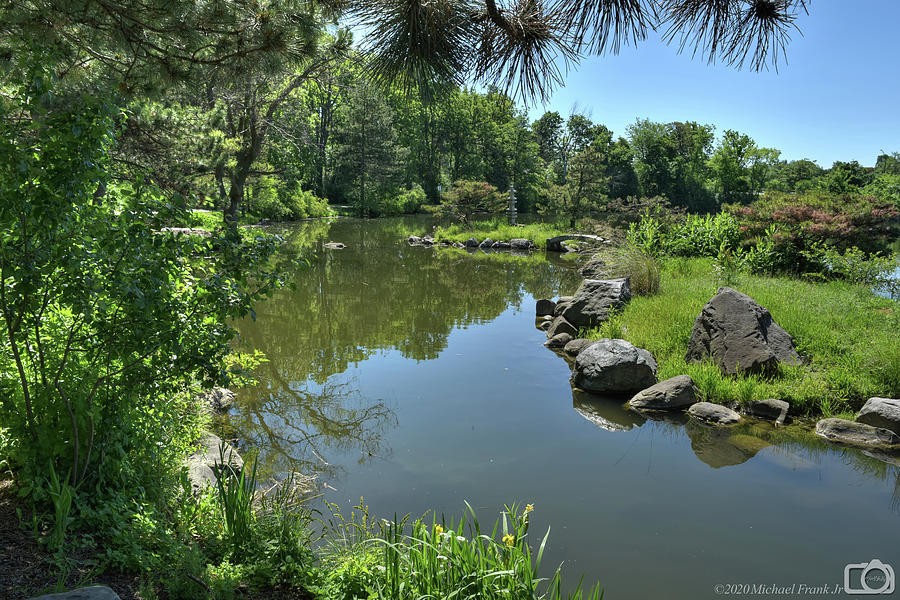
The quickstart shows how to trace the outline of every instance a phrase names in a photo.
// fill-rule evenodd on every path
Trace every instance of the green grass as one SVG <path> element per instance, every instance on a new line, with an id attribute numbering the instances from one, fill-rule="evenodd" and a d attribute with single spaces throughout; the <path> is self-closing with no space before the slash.
<path id="1" fill-rule="evenodd" d="M 708 363 L 687 364 L 684 359 L 694 319 L 723 282 L 716 278 L 713 259 L 667 259 L 662 265 L 660 293 L 653 296 L 635 297 L 623 311 L 601 326 L 586 333 L 589 338 L 621 337 L 650 351 L 659 362 L 659 380 L 682 374 L 690 375 L 708 401 L 720 403 L 744 403 L 754 399 L 777 398 L 785 400 L 809 415 L 835 415 L 855 411 L 871 396 L 900 397 L 900 344 L 896 335 L 900 328 L 900 303 L 876 296 L 866 288 L 841 282 L 818 283 L 781 277 L 764 277 L 740 273 L 728 285 L 752 297 L 771 312 L 774 320 L 793 336 L 797 351 L 810 362 L 800 367 L 782 367 L 779 373 L 768 377 L 752 375 L 733 377 L 723 375 L 718 368 Z"/>
<path id="2" fill-rule="evenodd" d="M 476 238 L 480 241 L 489 238 L 495 241 L 508 241 L 515 238 L 531 239 L 538 248 L 546 248 L 546 239 L 571 232 L 561 224 L 549 223 L 540 223 L 512 226 L 508 224 L 504 216 L 483 221 L 479 221 L 469 225 L 455 224 L 438 228 L 434 235 L 436 241 L 463 242 L 472 237 Z"/>

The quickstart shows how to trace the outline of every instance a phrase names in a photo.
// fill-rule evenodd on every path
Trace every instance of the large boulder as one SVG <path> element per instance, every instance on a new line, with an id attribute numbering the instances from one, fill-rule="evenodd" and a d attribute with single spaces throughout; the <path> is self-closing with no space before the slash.
<path id="1" fill-rule="evenodd" d="M 571 302 L 565 309 L 562 314 L 567 320 L 577 327 L 588 326 L 596 326 L 607 320 L 611 311 L 620 310 L 631 298 L 629 282 L 627 278 L 609 280 L 585 279 L 575 293 Z"/>
<path id="2" fill-rule="evenodd" d="M 479 243 L 480 242 L 476 239 L 478 238 L 471 237 L 464 242 L 464 246 L 467 248 L 474 248 L 478 247 Z"/>
<path id="3" fill-rule="evenodd" d="M 119 596 L 109 587 L 97 585 L 60 593 L 47 594 L 32 598 L 31 600 L 120 600 Z"/>
<path id="4" fill-rule="evenodd" d="M 894 399 L 874 397 L 868 400 L 860 411 L 856 419 L 858 422 L 890 430 L 899 435 L 900 435 L 900 399 Z"/>
<path id="5" fill-rule="evenodd" d="M 568 322 L 565 318 L 560 316 L 555 318 L 547 331 L 547 337 L 551 338 L 561 333 L 566 333 L 570 335 L 574 338 L 578 335 L 578 329 Z"/>
<path id="6" fill-rule="evenodd" d="M 825 418 L 816 423 L 816 434 L 831 441 L 857 446 L 895 449 L 900 445 L 900 436 L 890 430 L 873 426 L 863 423 L 836 418 Z"/>
<path id="7" fill-rule="evenodd" d="M 528 239 L 516 238 L 512 238 L 509 242 L 511 249 L 516 250 L 530 250 L 534 245 L 533 241 Z"/>
<path id="8" fill-rule="evenodd" d="M 554 309 L 554 315 L 559 316 L 569 307 L 574 298 L 573 296 L 561 296 L 557 301 L 556 305 Z"/>
<path id="9" fill-rule="evenodd" d="M 710 358 L 727 374 L 736 374 L 740 372 L 761 372 L 780 364 L 799 365 L 801 360 L 794 347 L 792 338 L 787 332 L 774 322 L 768 310 L 746 295 L 728 287 L 721 287 L 712 299 L 705 305 L 695 321 L 688 346 L 686 360 L 690 363 Z"/>
<path id="10" fill-rule="evenodd" d="M 698 392 L 691 377 L 687 375 L 680 375 L 657 383 L 652 386 L 637 393 L 628 403 L 632 408 L 654 410 L 676 410 L 688 407 L 698 402 Z"/>
<path id="11" fill-rule="evenodd" d="M 657 363 L 649 351 L 635 347 L 625 340 L 604 338 L 583 349 L 577 356 L 571 380 L 574 386 L 583 390 L 598 393 L 635 393 L 656 383 Z"/>
<path id="12" fill-rule="evenodd" d="M 491 246 L 496 242 L 490 238 L 486 238 L 479 244 L 478 248 L 485 249 L 493 247 Z"/>
<path id="13" fill-rule="evenodd" d="M 691 406 L 688 410 L 688 414 L 693 417 L 704 422 L 717 425 L 731 425 L 740 422 L 741 416 L 735 411 L 722 405 L 706 402 L 699 402 Z"/>

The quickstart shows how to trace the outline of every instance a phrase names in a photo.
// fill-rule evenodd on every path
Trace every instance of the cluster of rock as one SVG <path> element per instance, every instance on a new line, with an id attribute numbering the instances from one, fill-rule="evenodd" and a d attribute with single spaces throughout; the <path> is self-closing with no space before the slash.
<path id="1" fill-rule="evenodd" d="M 412 246 L 424 246 L 428 247 L 436 245 L 454 247 L 459 248 L 503 250 L 530 251 L 536 248 L 533 240 L 521 238 L 514 238 L 508 241 L 496 240 L 489 238 L 480 241 L 476 238 L 472 237 L 463 242 L 450 242 L 445 240 L 440 242 L 435 242 L 434 238 L 428 235 L 421 237 L 412 235 L 407 238 L 408 244 Z"/>
<path id="2" fill-rule="evenodd" d="M 185 464 L 193 493 L 198 494 L 209 486 L 215 487 L 218 477 L 234 474 L 239 475 L 244 466 L 244 461 L 233 446 L 211 433 L 206 433 L 198 443 L 198 450 L 187 459 Z"/>
<path id="3" fill-rule="evenodd" d="M 705 424 L 728 425 L 740 422 L 741 414 L 729 407 L 701 401 L 693 381 L 687 374 L 657 382 L 657 363 L 650 352 L 620 339 L 604 339 L 593 341 L 577 337 L 580 328 L 597 326 L 607 320 L 612 312 L 620 310 L 630 301 L 631 293 L 628 278 L 614 279 L 585 279 L 573 295 L 560 297 L 556 302 L 546 299 L 537 300 L 536 313 L 538 327 L 546 331 L 548 347 L 560 350 L 574 359 L 571 381 L 574 388 L 597 394 L 632 395 L 627 407 L 635 411 L 686 411 L 689 416 Z M 770 313 L 751 298 L 724 286 L 703 308 L 695 321 L 686 356 L 687 362 L 705 360 L 713 362 L 726 374 L 767 371 L 781 364 L 799 364 L 800 360 L 790 336 L 772 320 Z M 742 408 L 752 416 L 784 424 L 790 407 L 787 402 L 777 399 L 756 400 Z"/>
<path id="4" fill-rule="evenodd" d="M 900 450 L 900 399 L 896 399 L 873 397 L 868 400 L 859 412 L 854 421 L 837 418 L 828 418 L 817 421 L 816 434 L 830 441 L 849 445 L 888 450 Z"/>

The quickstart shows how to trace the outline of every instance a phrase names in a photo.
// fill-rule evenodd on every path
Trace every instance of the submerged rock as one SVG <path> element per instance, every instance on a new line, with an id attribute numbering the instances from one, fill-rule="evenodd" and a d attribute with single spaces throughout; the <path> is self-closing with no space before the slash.
<path id="1" fill-rule="evenodd" d="M 763 400 L 755 400 L 748 403 L 745 410 L 750 415 L 761 419 L 772 420 L 778 425 L 784 425 L 790 406 L 788 402 L 777 399 L 765 399 Z"/>
<path id="2" fill-rule="evenodd" d="M 699 402 L 691 406 L 688 410 L 689 415 L 705 422 L 717 425 L 732 425 L 741 421 L 741 415 L 733 410 L 724 406 L 707 402 Z"/>
<path id="3" fill-rule="evenodd" d="M 585 279 L 580 285 L 571 302 L 565 309 L 562 314 L 569 322 L 578 327 L 596 326 L 607 320 L 611 311 L 620 310 L 631 298 L 629 281 L 626 277 L 622 279 L 604 280 Z"/>
<path id="4" fill-rule="evenodd" d="M 422 238 L 418 236 L 412 235 L 410 235 L 407 240 L 410 245 L 420 245 L 422 242 Z"/>
<path id="5" fill-rule="evenodd" d="M 544 343 L 544 345 L 550 348 L 562 348 L 573 339 L 571 334 L 564 332 L 557 334 L 553 336 Z"/>
<path id="6" fill-rule="evenodd" d="M 479 243 L 480 242 L 476 239 L 478 238 L 471 237 L 464 242 L 464 246 L 468 248 L 473 248 L 478 247 Z"/>
<path id="7" fill-rule="evenodd" d="M 794 347 L 792 337 L 773 321 L 769 311 L 757 303 L 752 298 L 729 287 L 722 287 L 714 297 L 705 305 L 695 321 L 689 342 L 686 357 L 687 362 L 696 362 L 709 358 L 727 374 L 736 374 L 742 372 L 762 372 L 780 364 L 797 365 L 802 363 Z"/>
<path id="8" fill-rule="evenodd" d="M 863 423 L 836 418 L 827 418 L 816 422 L 816 434 L 830 441 L 843 443 L 858 446 L 880 448 L 889 448 L 893 449 L 900 446 L 900 436 L 890 430 L 873 426 Z"/>
<path id="9" fill-rule="evenodd" d="M 593 343 L 582 350 L 577 356 L 571 380 L 574 386 L 586 391 L 601 393 L 633 393 L 651 386 L 656 383 L 657 362 L 647 350 L 635 347 L 625 340 L 605 338 Z"/>
<path id="10" fill-rule="evenodd" d="M 899 435 L 900 435 L 900 399 L 894 399 L 873 397 L 866 402 L 860 411 L 856 419 L 858 422 L 890 430 Z"/>
<path id="11" fill-rule="evenodd" d="M 691 377 L 687 375 L 680 375 L 657 383 L 652 386 L 637 393 L 629 402 L 630 406 L 638 409 L 661 410 L 679 410 L 690 406 L 698 402 L 697 390 Z"/>

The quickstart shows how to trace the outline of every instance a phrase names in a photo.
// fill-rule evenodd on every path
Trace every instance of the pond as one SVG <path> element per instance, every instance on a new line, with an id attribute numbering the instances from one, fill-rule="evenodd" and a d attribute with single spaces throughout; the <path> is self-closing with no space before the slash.
<path id="1" fill-rule="evenodd" d="M 779 429 L 754 421 L 721 433 L 682 420 L 650 421 L 621 409 L 621 401 L 572 393 L 567 362 L 543 346 L 545 335 L 534 326 L 534 300 L 573 292 L 580 280 L 570 261 L 540 252 L 529 258 L 407 246 L 408 232 L 427 233 L 431 222 L 421 218 L 305 222 L 276 229 L 286 238 L 285 252 L 303 261 L 292 275 L 294 289 L 284 289 L 257 308 L 257 318 L 238 324 L 243 344 L 266 353 L 257 384 L 240 390 L 229 424 L 244 449 L 258 449 L 265 471 L 317 473 L 319 490 L 348 513 L 363 495 L 373 514 L 383 517 L 433 510 L 448 517 L 460 515 L 469 501 L 483 521 L 493 522 L 504 503 L 533 502 L 532 535 L 541 535 L 552 524 L 546 566 L 562 563 L 569 583 L 600 581 L 608 598 L 713 598 L 719 584 L 842 586 L 845 565 L 878 558 L 900 570 L 900 469 L 858 452 L 826 445 L 796 426 Z M 345 250 L 325 250 L 326 241 L 344 242 Z"/>

